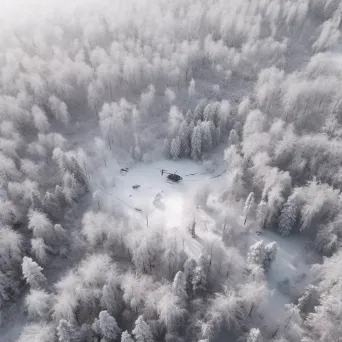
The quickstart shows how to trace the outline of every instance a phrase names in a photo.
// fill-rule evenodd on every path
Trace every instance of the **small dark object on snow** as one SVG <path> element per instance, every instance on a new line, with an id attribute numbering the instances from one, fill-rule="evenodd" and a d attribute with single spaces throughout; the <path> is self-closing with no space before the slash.
<path id="1" fill-rule="evenodd" d="M 174 182 L 178 182 L 183 179 L 182 177 L 177 174 L 177 171 L 173 173 L 166 173 L 168 174 L 167 176 L 167 180 L 170 181 Z"/>
<path id="2" fill-rule="evenodd" d="M 137 189 L 141 186 L 139 185 L 135 184 L 137 185 L 133 185 L 132 187 L 133 189 Z"/>
<path id="3" fill-rule="evenodd" d="M 120 172 L 128 172 L 128 168 L 122 168 L 121 167 Z"/>
<path id="4" fill-rule="evenodd" d="M 182 177 L 178 175 L 175 173 L 173 174 L 169 174 L 167 177 L 167 179 L 174 182 L 178 182 L 178 181 L 182 180 Z"/>
<path id="5" fill-rule="evenodd" d="M 177 171 L 173 173 L 171 173 L 164 169 L 158 169 L 161 171 L 161 175 L 167 174 L 167 180 L 170 181 L 174 182 L 178 182 L 183 179 L 182 177 L 177 174 Z"/>
<path id="6" fill-rule="evenodd" d="M 142 212 L 142 209 L 138 208 L 134 208 L 136 211 L 141 212 Z"/>
<path id="7" fill-rule="evenodd" d="M 258 230 L 256 232 L 257 235 L 261 235 L 262 233 L 262 231 Z"/>

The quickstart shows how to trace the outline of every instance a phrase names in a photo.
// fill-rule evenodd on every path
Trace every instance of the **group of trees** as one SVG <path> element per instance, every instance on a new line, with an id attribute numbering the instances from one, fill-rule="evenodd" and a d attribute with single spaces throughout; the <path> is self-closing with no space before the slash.
<path id="1" fill-rule="evenodd" d="M 33 321 L 23 329 L 19 342 L 71 342 L 92 340 L 129 342 L 214 340 L 222 329 L 243 337 L 250 342 L 269 338 L 260 320 L 263 302 L 269 295 L 265 278 L 277 251 L 277 245 L 259 242 L 247 251 L 233 247 L 233 232 L 226 230 L 222 238 L 213 237 L 203 240 L 201 257 L 188 258 L 184 241 L 150 222 L 148 229 L 97 194 L 94 207 L 83 215 L 88 192 L 97 189 L 103 169 L 110 170 L 117 159 L 146 162 L 162 153 L 175 160 L 182 158 L 202 159 L 222 142 L 229 144 L 223 156 L 229 167 L 224 199 L 245 202 L 243 214 L 246 227 L 256 221 L 259 229 L 275 229 L 283 235 L 306 233 L 314 237 L 319 252 L 330 255 L 338 251 L 342 232 L 340 209 L 342 178 L 341 138 L 342 134 L 341 68 L 339 59 L 329 50 L 340 41 L 341 6 L 338 1 L 280 0 L 254 1 L 174 1 L 163 4 L 133 0 L 128 2 L 100 0 L 94 5 L 75 5 L 75 11 L 58 11 L 34 18 L 27 24 L 0 25 L 0 311 L 23 293 L 28 318 Z M 273 337 L 284 334 L 290 326 L 292 339 L 297 326 L 307 326 L 307 340 L 334 341 L 339 338 L 338 277 L 327 285 L 322 276 L 312 288 L 308 288 L 296 304 L 288 307 L 289 318 Z M 207 209 L 208 187 L 197 190 L 194 201 L 202 211 Z M 338 252 L 320 268 L 320 276 L 337 267 Z M 184 240 L 197 241 L 196 224 L 194 220 Z M 331 318 L 329 332 L 324 334 L 324 322 Z M 66 268 L 71 270 L 60 279 L 55 277 Z M 306 51 L 311 51 L 315 54 L 308 60 Z"/>
<path id="2" fill-rule="evenodd" d="M 179 111 L 178 107 L 172 107 L 169 113 L 169 117 L 170 127 L 169 132 L 170 138 L 166 138 L 164 143 L 166 154 L 176 160 L 180 157 L 190 157 L 195 160 L 200 159 L 203 153 L 210 152 L 212 148 L 218 145 L 221 140 L 221 134 L 226 133 L 228 123 L 231 112 L 231 107 L 228 101 L 224 100 L 220 102 L 217 101 L 212 103 L 200 102 L 193 111 L 189 110 L 185 115 Z"/>
<path id="3" fill-rule="evenodd" d="M 339 150 L 341 145 L 339 138 L 330 138 L 322 133 L 301 133 L 291 124 L 287 125 L 282 119 L 274 119 L 273 123 L 267 123 L 265 114 L 258 109 L 247 112 L 246 120 L 242 129 L 231 128 L 229 139 L 229 146 L 225 152 L 225 160 L 231 170 L 230 175 L 232 181 L 227 190 L 236 200 L 246 198 L 244 212 L 245 224 L 249 215 L 255 215 L 260 229 L 270 228 L 278 230 L 282 235 L 286 236 L 292 233 L 307 233 L 316 239 L 317 250 L 326 254 L 336 251 L 338 247 L 338 241 L 341 237 L 339 222 L 340 195 L 341 189 L 338 179 L 340 172 L 340 164 L 332 154 Z M 253 191 L 248 197 L 248 189 Z"/>

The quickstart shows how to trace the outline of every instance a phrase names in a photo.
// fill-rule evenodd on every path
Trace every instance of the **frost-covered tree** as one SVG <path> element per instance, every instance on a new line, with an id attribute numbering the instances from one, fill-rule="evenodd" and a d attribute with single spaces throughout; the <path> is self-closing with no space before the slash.
<path id="1" fill-rule="evenodd" d="M 177 136 L 176 138 L 172 139 L 170 149 L 170 153 L 173 159 L 176 160 L 177 160 L 181 152 L 181 141 L 179 137 Z"/>
<path id="2" fill-rule="evenodd" d="M 23 239 L 22 235 L 18 232 L 14 231 L 14 230 L 7 226 L 2 226 L 0 229 L 0 268 L 4 271 L 8 269 L 12 271 L 16 268 L 17 265 L 21 263 L 22 259 L 23 247 Z"/>
<path id="3" fill-rule="evenodd" d="M 175 276 L 172 286 L 172 290 L 174 294 L 175 295 L 180 299 L 184 306 L 186 300 L 188 296 L 186 290 L 186 279 L 184 273 L 181 271 L 179 271 Z"/>
<path id="4" fill-rule="evenodd" d="M 310 329 L 309 336 L 312 337 L 312 341 L 318 341 L 322 342 L 325 341 L 329 342 L 338 341 L 341 335 L 342 331 L 341 324 L 340 326 L 339 322 L 342 312 L 340 300 L 340 297 L 327 294 L 323 294 L 319 304 L 321 305 L 315 306 L 314 312 L 309 314 L 306 321 Z"/>
<path id="5" fill-rule="evenodd" d="M 276 242 L 273 242 L 266 245 L 264 251 L 265 249 L 265 258 L 263 262 L 263 265 L 266 270 L 269 269 L 269 268 L 271 264 L 275 259 L 277 254 L 278 246 Z"/>
<path id="6" fill-rule="evenodd" d="M 43 132 L 48 132 L 50 128 L 49 122 L 46 116 L 46 115 L 41 108 L 40 108 L 36 105 L 35 104 L 32 108 L 31 113 L 32 113 L 33 121 L 35 126 L 38 130 L 39 131 L 45 133 Z"/>
<path id="7" fill-rule="evenodd" d="M 201 128 L 200 126 L 196 126 L 193 131 L 191 138 L 191 157 L 196 160 L 200 158 L 202 153 L 202 133 Z"/>
<path id="8" fill-rule="evenodd" d="M 315 306 L 319 304 L 319 299 L 318 290 L 317 286 L 310 284 L 304 291 L 300 298 L 298 300 L 297 306 L 304 314 L 310 312 L 312 312 Z"/>
<path id="9" fill-rule="evenodd" d="M 100 302 L 102 308 L 106 309 L 109 313 L 115 317 L 120 311 L 123 305 L 122 294 L 120 287 L 121 283 L 120 279 L 120 275 L 116 268 L 112 266 L 112 270 L 106 281 L 106 282 L 102 289 L 102 294 Z"/>
<path id="10" fill-rule="evenodd" d="M 254 203 L 254 194 L 252 191 L 248 196 L 245 202 L 244 211 L 244 218 L 245 216 L 244 224 L 246 224 L 247 219 L 253 207 Z"/>
<path id="11" fill-rule="evenodd" d="M 66 104 L 57 97 L 53 95 L 49 97 L 48 102 L 49 107 L 55 118 L 61 122 L 65 125 L 67 125 L 68 124 L 70 119 L 68 109 Z"/>
<path id="12" fill-rule="evenodd" d="M 171 291 L 167 290 L 158 301 L 157 307 L 157 311 L 160 319 L 163 323 L 168 331 L 173 331 L 176 327 L 180 325 L 182 317 L 184 316 L 185 311 L 183 307 L 184 306 L 180 299 Z"/>
<path id="13" fill-rule="evenodd" d="M 57 331 L 58 341 L 61 342 L 78 342 L 79 340 L 79 335 L 75 328 L 71 323 L 66 320 L 62 319 L 63 320 L 60 320 L 59 324 L 56 329 Z"/>
<path id="14" fill-rule="evenodd" d="M 186 156 L 188 156 L 190 152 L 190 142 L 191 144 L 190 135 L 191 133 L 187 121 L 183 121 L 180 126 L 179 132 L 179 136 L 181 145 L 181 152 Z"/>
<path id="15" fill-rule="evenodd" d="M 247 342 L 261 342 L 263 341 L 260 330 L 256 328 L 252 328 L 249 332 L 247 338 Z"/>
<path id="16" fill-rule="evenodd" d="M 103 337 L 107 340 L 115 340 L 119 335 L 121 331 L 114 317 L 113 317 L 105 310 L 106 311 L 101 311 L 99 314 L 99 318 L 95 320 L 95 321 L 92 326 L 93 329 L 95 333 Z"/>
<path id="17" fill-rule="evenodd" d="M 124 275 L 121 286 L 123 293 L 123 299 L 126 305 L 136 312 L 142 307 L 145 299 L 147 290 L 151 286 L 151 279 L 146 276 L 138 276 L 129 272 Z"/>
<path id="18" fill-rule="evenodd" d="M 227 285 L 224 289 L 223 293 L 217 293 L 211 303 L 211 306 L 209 307 L 209 311 L 214 318 L 215 316 L 217 320 L 225 323 L 228 329 L 233 327 L 237 328 L 240 326 L 241 320 L 243 313 L 241 309 L 241 300 L 236 292 L 228 289 Z"/>
<path id="19" fill-rule="evenodd" d="M 33 319 L 37 318 L 42 319 L 47 319 L 49 316 L 50 307 L 51 307 L 52 298 L 50 294 L 43 290 L 31 289 L 25 299 L 25 306 L 27 310 L 28 316 Z"/>
<path id="20" fill-rule="evenodd" d="M 37 210 L 31 210 L 28 215 L 28 228 L 33 231 L 33 236 L 36 238 L 42 238 L 44 241 L 53 238 L 53 226 L 46 214 Z"/>
<path id="21" fill-rule="evenodd" d="M 280 215 L 278 229 L 280 233 L 284 236 L 286 236 L 290 234 L 290 233 L 295 227 L 297 220 L 298 210 L 298 206 L 295 198 L 294 197 L 290 197 L 284 205 Z"/>
<path id="22" fill-rule="evenodd" d="M 150 326 L 144 321 L 143 316 L 139 316 L 137 320 L 135 322 L 135 326 L 132 332 L 136 342 L 153 342 L 154 340 L 151 330 Z"/>
<path id="23" fill-rule="evenodd" d="M 202 145 L 202 151 L 207 151 L 207 152 L 211 150 L 213 146 L 213 138 L 211 129 L 212 125 L 212 122 L 210 121 L 205 121 L 200 124 L 201 135 Z"/>
<path id="24" fill-rule="evenodd" d="M 40 322 L 41 323 L 33 323 L 25 326 L 18 340 L 18 342 L 50 342 L 55 340 L 55 326 L 51 324 L 48 324 Z"/>
<path id="25" fill-rule="evenodd" d="M 191 79 L 191 80 L 188 87 L 188 94 L 189 98 L 193 98 L 195 96 L 196 92 L 196 83 L 194 79 Z"/>
<path id="26" fill-rule="evenodd" d="M 47 246 L 42 238 L 32 238 L 31 241 L 31 250 L 40 263 L 44 265 L 47 261 Z"/>
<path id="27" fill-rule="evenodd" d="M 41 267 L 35 262 L 30 258 L 25 256 L 23 259 L 22 266 L 22 270 L 23 276 L 28 284 L 33 288 L 39 288 L 46 283 L 46 279 L 42 272 L 43 268 Z"/>
<path id="28" fill-rule="evenodd" d="M 128 331 L 124 331 L 121 336 L 121 342 L 134 342 L 133 338 L 131 336 Z"/>
<path id="29" fill-rule="evenodd" d="M 251 264 L 263 265 L 265 258 L 265 245 L 263 241 L 261 240 L 254 244 L 255 245 L 250 246 L 247 257 L 247 261 L 250 265 Z"/>
<path id="30" fill-rule="evenodd" d="M 252 282 L 247 282 L 239 286 L 239 292 L 238 292 L 243 308 L 247 316 L 251 317 L 253 313 L 258 307 L 262 303 L 268 301 L 269 291 L 265 281 L 250 281 Z"/>
<path id="31" fill-rule="evenodd" d="M 232 129 L 230 132 L 229 136 L 228 143 L 229 146 L 234 145 L 238 145 L 239 143 L 239 137 L 235 129 Z"/>
<path id="32" fill-rule="evenodd" d="M 266 203 L 263 199 L 258 205 L 256 214 L 257 220 L 258 223 L 260 228 L 263 229 L 265 228 L 268 212 L 268 208 L 267 201 Z"/>
<path id="33" fill-rule="evenodd" d="M 202 295 L 206 293 L 207 287 L 206 261 L 204 255 L 201 255 L 198 262 L 193 274 L 192 281 L 193 290 L 194 294 L 198 295 Z"/>
<path id="34" fill-rule="evenodd" d="M 196 260 L 192 259 L 193 258 L 189 258 L 185 261 L 184 266 L 184 274 L 186 281 L 186 287 L 189 297 L 192 291 L 192 282 L 197 264 Z"/>

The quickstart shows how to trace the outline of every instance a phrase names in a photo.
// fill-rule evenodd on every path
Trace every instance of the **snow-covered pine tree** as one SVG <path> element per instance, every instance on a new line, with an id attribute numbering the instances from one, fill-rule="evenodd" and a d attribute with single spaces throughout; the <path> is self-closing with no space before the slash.
<path id="1" fill-rule="evenodd" d="M 164 141 L 163 148 L 163 152 L 166 158 L 169 158 L 170 156 L 171 143 L 170 142 L 168 138 L 165 138 Z M 130 154 L 130 155 L 133 160 L 135 159 L 134 156 L 134 151 L 133 147 L 131 147 Z"/>
<path id="2" fill-rule="evenodd" d="M 113 271 L 108 278 L 106 283 L 102 289 L 102 294 L 100 302 L 102 308 L 107 310 L 109 313 L 115 317 L 120 311 L 122 307 L 123 302 L 122 298 L 122 294 L 120 288 L 119 274 Z"/>
<path id="3" fill-rule="evenodd" d="M 235 129 L 232 129 L 230 132 L 228 142 L 228 146 L 234 145 L 238 145 L 239 143 L 239 137 Z"/>
<path id="4" fill-rule="evenodd" d="M 205 100 L 201 100 L 197 105 L 194 110 L 193 113 L 193 118 L 196 123 L 199 120 L 203 121 L 203 114 L 207 104 Z"/>
<path id="5" fill-rule="evenodd" d="M 58 326 L 56 330 L 57 330 L 58 341 L 61 342 L 78 342 L 80 341 L 78 332 L 77 332 L 75 328 L 71 323 L 64 319 L 61 319 Z"/>
<path id="6" fill-rule="evenodd" d="M 192 293 L 192 282 L 197 264 L 197 263 L 193 258 L 189 258 L 185 261 L 184 265 L 183 270 L 184 268 L 184 273 L 186 281 L 186 288 L 188 296 L 191 297 Z"/>
<path id="7" fill-rule="evenodd" d="M 266 256 L 265 249 L 265 245 L 263 241 L 261 240 L 254 244 L 255 245 L 250 246 L 247 257 L 247 262 L 250 264 L 263 265 Z"/>
<path id="8" fill-rule="evenodd" d="M 144 321 L 143 316 L 140 315 L 137 320 L 136 320 L 134 329 L 133 329 L 132 333 L 134 336 L 136 342 L 153 342 L 154 340 L 151 330 L 150 326 Z"/>
<path id="9" fill-rule="evenodd" d="M 81 185 L 86 193 L 87 192 L 89 191 L 88 180 L 86 175 L 84 171 L 80 166 L 75 157 L 71 157 L 71 171 L 76 179 Z"/>
<path id="10" fill-rule="evenodd" d="M 46 292 L 43 290 L 31 289 L 28 295 L 26 296 L 25 301 L 25 305 L 28 315 L 31 319 L 35 319 L 37 318 L 41 319 L 45 319 L 49 318 L 49 313 L 51 306 L 51 295 Z"/>
<path id="11" fill-rule="evenodd" d="M 288 236 L 295 226 L 297 221 L 298 212 L 298 208 L 297 203 L 294 197 L 289 197 L 289 198 L 282 208 L 281 214 L 279 220 L 279 224 L 278 229 L 282 236 Z"/>
<path id="12" fill-rule="evenodd" d="M 183 121 L 180 126 L 179 132 L 179 136 L 181 144 L 181 153 L 186 156 L 188 156 L 190 152 L 190 130 L 187 121 Z"/>
<path id="13" fill-rule="evenodd" d="M 53 230 L 53 226 L 51 222 L 45 213 L 35 210 L 30 210 L 29 214 L 28 215 L 28 228 L 33 231 L 33 236 L 36 238 L 41 238 L 45 241 L 52 238 L 54 233 Z"/>
<path id="14" fill-rule="evenodd" d="M 119 335 L 121 331 L 114 317 L 112 317 L 106 310 L 99 312 L 99 318 L 95 320 L 95 321 L 92 326 L 92 327 L 95 333 L 103 337 L 107 340 L 115 340 Z"/>
<path id="15" fill-rule="evenodd" d="M 39 132 L 43 132 L 44 133 L 49 131 L 50 127 L 50 125 L 45 113 L 41 108 L 36 105 L 33 105 L 31 112 L 33 120 L 33 122 L 35 126 L 38 130 Z"/>
<path id="16" fill-rule="evenodd" d="M 173 159 L 173 160 L 177 160 L 181 152 L 181 141 L 179 137 L 178 136 L 173 139 L 172 138 L 170 149 L 170 153 Z"/>
<path id="17" fill-rule="evenodd" d="M 202 151 L 202 136 L 201 127 L 199 126 L 195 126 L 197 127 L 194 127 L 191 139 L 191 157 L 196 160 L 197 160 L 201 157 Z"/>
<path id="18" fill-rule="evenodd" d="M 246 224 L 247 219 L 254 204 L 254 194 L 252 191 L 248 196 L 245 203 L 244 210 L 244 218 L 245 216 L 244 224 Z"/>
<path id="19" fill-rule="evenodd" d="M 40 263 L 44 265 L 46 263 L 47 259 L 47 247 L 42 238 L 32 238 L 31 241 L 31 252 L 33 253 Z"/>
<path id="20" fill-rule="evenodd" d="M 246 342 L 262 342 L 262 338 L 260 330 L 256 328 L 253 328 L 249 331 Z"/>
<path id="21" fill-rule="evenodd" d="M 174 294 L 175 295 L 179 298 L 182 304 L 184 305 L 186 301 L 188 296 L 186 290 L 186 279 L 184 273 L 181 271 L 180 271 L 175 275 L 174 280 L 172 286 L 172 290 Z"/>
<path id="22" fill-rule="evenodd" d="M 124 331 L 121 336 L 121 342 L 134 342 L 133 338 L 131 336 L 128 332 L 129 331 Z"/>
<path id="23" fill-rule="evenodd" d="M 55 118 L 61 122 L 66 126 L 69 122 L 69 115 L 67 105 L 62 101 L 54 95 L 49 97 L 48 102 L 50 109 L 55 117 Z"/>
<path id="24" fill-rule="evenodd" d="M 212 104 L 210 103 L 208 103 L 204 109 L 203 114 L 203 119 L 204 121 L 208 121 L 211 120 L 211 116 Z"/>
<path id="25" fill-rule="evenodd" d="M 191 110 L 188 110 L 185 117 L 186 121 L 188 125 L 192 122 L 190 121 L 193 121 L 193 114 Z"/>
<path id="26" fill-rule="evenodd" d="M 200 125 L 202 141 L 202 150 L 205 151 L 209 151 L 212 149 L 213 145 L 213 139 L 211 130 L 211 126 L 210 121 L 205 121 L 200 124 Z"/>
<path id="27" fill-rule="evenodd" d="M 194 271 L 194 274 L 192 280 L 193 291 L 195 295 L 199 295 L 200 296 L 206 293 L 207 287 L 207 286 L 206 264 L 204 255 L 201 254 L 201 255 L 197 264 L 197 266 Z"/>
<path id="28" fill-rule="evenodd" d="M 260 229 L 264 229 L 266 224 L 266 221 L 268 213 L 268 208 L 267 203 L 263 200 L 262 199 L 257 208 L 256 218 L 259 225 Z"/>
<path id="29" fill-rule="evenodd" d="M 46 279 L 44 275 L 42 273 L 43 268 L 30 258 L 25 256 L 23 259 L 22 266 L 22 272 L 24 277 L 29 285 L 33 288 L 39 288 L 46 283 Z"/>
<path id="30" fill-rule="evenodd" d="M 265 257 L 263 263 L 265 270 L 268 270 L 271 264 L 276 258 L 278 247 L 277 243 L 276 242 L 272 242 L 268 244 L 267 244 L 264 249 L 265 253 Z"/>
<path id="31" fill-rule="evenodd" d="M 310 284 L 309 284 L 307 288 L 304 291 L 302 295 L 298 300 L 298 301 L 297 305 L 301 312 L 304 313 L 312 312 L 315 306 L 319 304 L 319 295 L 317 286 Z"/>
<path id="32" fill-rule="evenodd" d="M 189 98 L 191 98 L 195 96 L 196 92 L 196 87 L 195 80 L 192 78 L 189 84 L 188 89 L 188 94 Z"/>
<path id="33" fill-rule="evenodd" d="M 66 173 L 68 172 L 72 175 L 82 188 L 84 193 L 88 192 L 89 190 L 88 181 L 84 171 L 83 170 L 79 165 L 76 159 L 72 156 L 70 157 L 66 154 L 59 148 L 55 148 L 53 152 L 53 160 L 55 160 L 62 172 Z"/>

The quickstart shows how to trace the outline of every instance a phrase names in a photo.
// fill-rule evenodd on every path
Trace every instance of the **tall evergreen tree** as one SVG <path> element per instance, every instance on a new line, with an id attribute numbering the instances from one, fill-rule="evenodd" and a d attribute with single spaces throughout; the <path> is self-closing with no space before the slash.
<path id="1" fill-rule="evenodd" d="M 79 336 L 76 330 L 72 324 L 66 320 L 62 319 L 61 319 L 57 328 L 57 332 L 58 340 L 60 342 L 78 342 L 80 341 Z"/>
<path id="2" fill-rule="evenodd" d="M 191 157 L 196 160 L 197 160 L 201 157 L 202 151 L 202 136 L 201 127 L 199 126 L 195 126 L 197 127 L 194 127 L 191 139 Z"/>
<path id="3" fill-rule="evenodd" d="M 245 216 L 244 224 L 246 224 L 247 219 L 254 204 L 254 194 L 252 191 L 247 198 L 245 203 L 244 210 L 244 218 Z"/>
<path id="4" fill-rule="evenodd" d="M 150 326 L 145 322 L 142 316 L 139 316 L 135 323 L 135 327 L 132 332 L 134 336 L 136 342 L 152 342 L 154 341 Z"/>
<path id="5" fill-rule="evenodd" d="M 180 271 L 175 275 L 172 287 L 173 292 L 181 301 L 183 303 L 187 300 L 186 283 L 186 281 L 184 273 L 181 271 Z"/>
<path id="6" fill-rule="evenodd" d="M 39 288 L 44 284 L 46 283 L 46 279 L 42 272 L 43 268 L 41 267 L 29 257 L 24 256 L 22 264 L 22 271 L 23 275 L 27 282 L 33 288 Z"/>
<path id="7" fill-rule="evenodd" d="M 297 203 L 294 197 L 289 197 L 288 201 L 283 206 L 279 220 L 279 224 L 278 229 L 280 233 L 284 236 L 288 236 L 295 226 L 297 221 L 298 212 L 298 208 Z"/>

